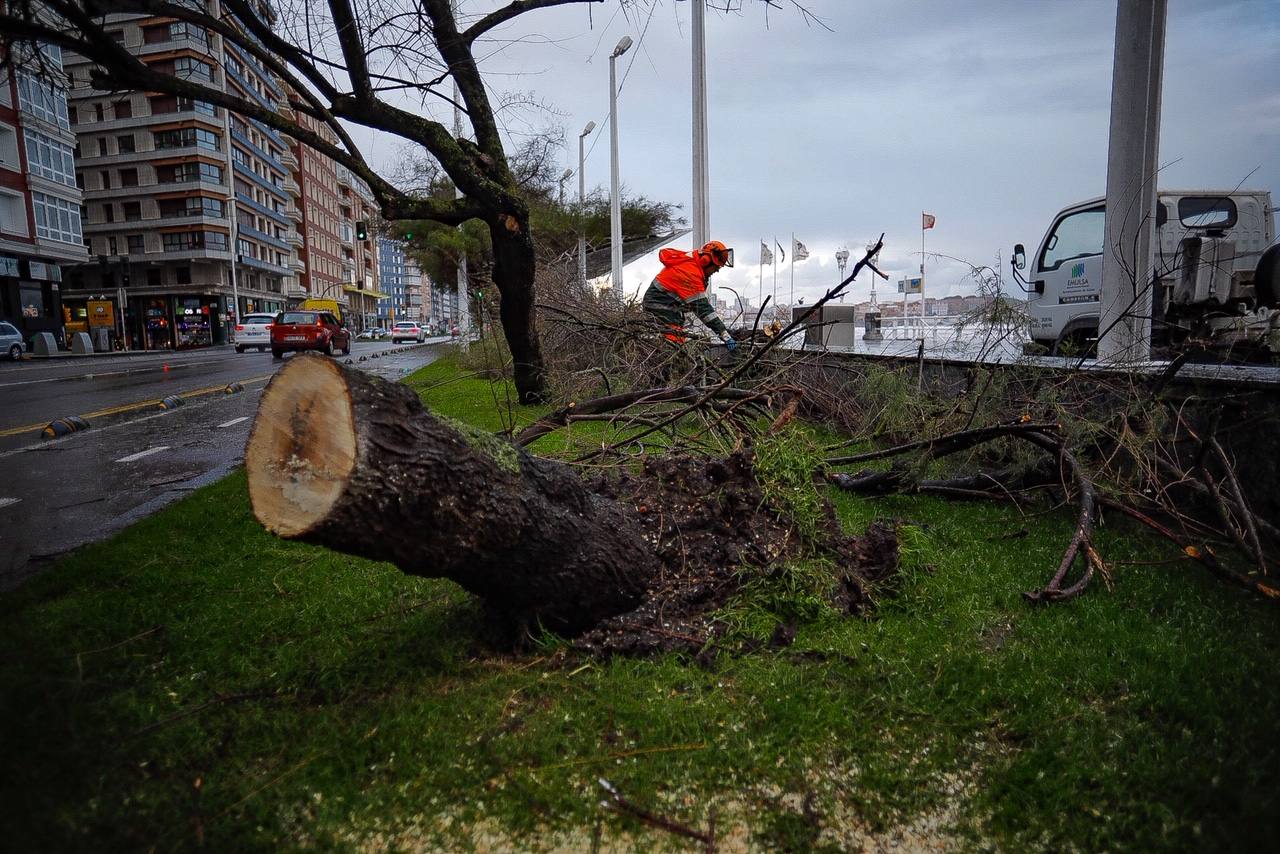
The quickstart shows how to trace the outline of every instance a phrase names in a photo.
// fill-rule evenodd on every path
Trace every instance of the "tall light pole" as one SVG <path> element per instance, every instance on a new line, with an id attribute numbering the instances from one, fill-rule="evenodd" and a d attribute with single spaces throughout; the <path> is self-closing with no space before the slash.
<path id="1" fill-rule="evenodd" d="M 1098 357 L 1103 360 L 1130 361 L 1150 358 L 1153 274 L 1156 245 L 1156 181 L 1159 167 L 1158 152 L 1168 0 L 1119 0 L 1117 7 L 1106 187 L 1105 242 L 1101 277 Z"/>
<path id="2" fill-rule="evenodd" d="M 564 184 L 573 174 L 573 169 L 566 169 L 563 173 L 559 180 L 559 198 L 558 202 L 561 208 L 564 204 Z"/>
<path id="3" fill-rule="evenodd" d="M 579 285 L 585 288 L 586 282 L 586 249 L 585 232 L 583 228 L 582 218 L 585 214 L 585 156 L 584 143 L 585 139 L 595 128 L 595 121 L 589 121 L 579 136 L 579 219 L 578 254 L 578 273 Z"/>
<path id="4" fill-rule="evenodd" d="M 694 249 L 700 248 L 711 239 L 709 220 L 709 172 L 706 82 L 705 33 L 705 0 L 692 0 L 692 174 L 693 178 L 692 195 L 692 224 Z"/>
<path id="5" fill-rule="evenodd" d="M 457 267 L 457 296 L 454 320 L 460 329 L 460 341 L 463 347 L 467 346 L 471 324 L 468 285 L 467 257 L 463 254 Z M 453 85 L 454 105 L 454 139 L 462 139 L 461 97 L 459 87 L 455 76 Z M 457 15 L 457 0 L 450 0 L 451 11 L 456 21 Z M 463 195 L 461 188 L 455 186 L 455 196 L 459 198 Z"/>
<path id="6" fill-rule="evenodd" d="M 617 108 L 616 60 L 632 46 L 632 39 L 625 35 L 619 42 L 610 56 L 610 120 L 611 142 L 611 240 L 612 286 L 614 293 L 620 300 L 623 296 L 622 269 L 622 239 Z"/>
<path id="7" fill-rule="evenodd" d="M 843 282 L 844 278 L 844 273 L 850 253 L 846 248 L 842 248 L 836 252 L 835 256 L 838 267 L 839 275 L 839 282 Z M 844 303 L 845 294 L 842 290 L 840 297 L 840 302 Z"/>

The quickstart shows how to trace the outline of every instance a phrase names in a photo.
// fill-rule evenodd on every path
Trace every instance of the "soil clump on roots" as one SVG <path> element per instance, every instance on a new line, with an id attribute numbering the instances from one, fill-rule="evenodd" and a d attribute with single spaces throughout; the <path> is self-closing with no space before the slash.
<path id="1" fill-rule="evenodd" d="M 678 455 L 646 458 L 639 473 L 623 470 L 595 476 L 587 484 L 591 490 L 632 508 L 662 567 L 637 609 L 605 620 L 575 639 L 574 647 L 588 654 L 642 656 L 674 651 L 713 657 L 726 628 L 714 615 L 753 578 L 779 572 L 789 560 L 817 558 L 833 569 L 828 599 L 833 608 L 848 614 L 862 613 L 870 604 L 870 588 L 898 571 L 899 551 L 895 525 L 876 523 L 858 538 L 843 533 L 829 504 L 825 503 L 817 537 L 802 538 L 787 518 L 768 502 L 754 472 L 752 452 L 744 449 L 720 460 Z M 787 645 L 791 637 L 784 630 L 774 645 Z"/>

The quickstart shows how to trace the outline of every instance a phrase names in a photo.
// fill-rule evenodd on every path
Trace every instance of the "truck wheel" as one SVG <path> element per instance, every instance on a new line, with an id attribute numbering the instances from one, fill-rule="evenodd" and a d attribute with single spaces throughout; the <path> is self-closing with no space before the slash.
<path id="1" fill-rule="evenodd" d="M 278 360 L 283 358 L 283 350 L 272 347 L 272 354 L 273 358 Z"/>
<path id="2" fill-rule="evenodd" d="M 1058 337 L 1049 354 L 1055 356 L 1085 357 L 1092 358 L 1096 357 L 1097 333 L 1096 329 L 1086 329 L 1078 328 Z"/>
<path id="3" fill-rule="evenodd" d="M 1264 252 L 1258 263 L 1255 274 L 1255 290 L 1258 306 L 1274 308 L 1280 307 L 1280 244 L 1276 244 Z"/>

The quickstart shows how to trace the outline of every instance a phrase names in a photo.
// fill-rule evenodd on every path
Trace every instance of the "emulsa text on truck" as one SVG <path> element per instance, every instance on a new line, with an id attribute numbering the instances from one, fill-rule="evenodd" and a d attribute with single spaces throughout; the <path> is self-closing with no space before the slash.
<path id="1" fill-rule="evenodd" d="M 1154 271 L 1139 275 L 1141 287 L 1151 287 L 1152 347 L 1159 349 L 1192 346 L 1245 354 L 1280 355 L 1280 248 L 1277 244 L 1271 193 L 1248 190 L 1161 191 L 1157 194 Z M 1101 197 L 1071 205 L 1057 213 L 1034 255 L 1029 260 L 1022 244 L 1015 245 L 1012 261 L 1014 277 L 1027 293 L 1033 343 L 1055 354 L 1087 354 L 1094 350 L 1098 335 L 1103 261 L 1106 241 L 1105 198 Z"/>

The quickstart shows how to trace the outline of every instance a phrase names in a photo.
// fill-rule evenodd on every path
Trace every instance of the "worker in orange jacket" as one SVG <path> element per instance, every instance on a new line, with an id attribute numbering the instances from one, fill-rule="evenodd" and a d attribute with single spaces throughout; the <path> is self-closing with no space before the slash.
<path id="1" fill-rule="evenodd" d="M 672 248 L 661 249 L 659 259 L 664 266 L 651 283 L 644 295 L 642 303 L 643 308 L 672 330 L 665 334 L 666 338 L 675 343 L 684 343 L 684 321 L 686 313 L 692 311 L 724 342 L 729 352 L 733 352 L 737 344 L 707 298 L 706 291 L 709 278 L 724 267 L 733 267 L 733 250 L 719 241 L 711 241 L 698 250 L 688 253 Z"/>

